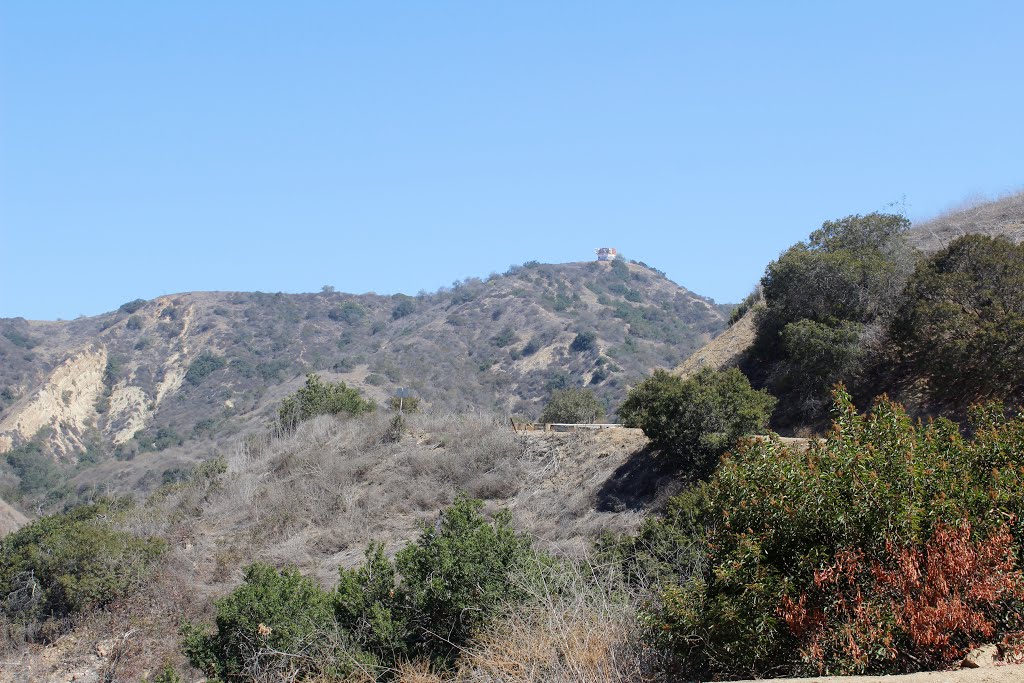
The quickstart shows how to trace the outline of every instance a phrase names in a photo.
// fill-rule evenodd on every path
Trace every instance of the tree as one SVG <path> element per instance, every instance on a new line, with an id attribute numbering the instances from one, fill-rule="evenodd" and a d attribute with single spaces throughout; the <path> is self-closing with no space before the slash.
<path id="1" fill-rule="evenodd" d="M 597 344 L 597 333 L 591 330 L 578 333 L 570 345 L 570 350 L 577 352 L 584 352 L 596 348 Z"/>
<path id="2" fill-rule="evenodd" d="M 759 432 L 765 428 L 777 400 L 766 392 L 754 390 L 745 376 L 736 368 L 718 372 L 706 367 L 688 380 L 663 370 L 656 370 L 653 375 L 631 389 L 618 414 L 626 426 L 641 428 L 657 448 L 678 458 L 682 467 L 690 469 L 698 476 L 706 476 L 714 469 L 720 456 L 742 436 Z"/>
<path id="3" fill-rule="evenodd" d="M 890 334 L 909 373 L 927 378 L 929 389 L 936 398 L 966 402 L 980 398 L 1019 399 L 1024 391 L 1024 256 L 1024 245 L 1017 245 L 1004 238 L 995 238 L 979 235 L 967 235 L 953 242 L 946 248 L 920 264 L 908 283 L 898 312 L 890 326 Z"/>
<path id="4" fill-rule="evenodd" d="M 306 377 L 306 385 L 285 398 L 279 411 L 279 421 L 283 428 L 292 429 L 302 421 L 321 414 L 343 414 L 357 415 L 373 411 L 376 405 L 362 398 L 357 389 L 347 387 L 344 382 L 332 383 L 322 381 L 318 375 L 310 373 Z"/>
<path id="5" fill-rule="evenodd" d="M 542 423 L 593 423 L 604 414 L 604 408 L 591 391 L 587 389 L 568 388 L 554 391 L 551 398 L 539 418 Z"/>
<path id="6" fill-rule="evenodd" d="M 844 322 L 833 326 L 807 319 L 803 319 L 786 325 L 781 332 L 781 345 L 789 361 L 783 365 L 784 370 L 776 382 L 776 387 L 802 415 L 820 415 L 828 404 L 827 398 L 832 388 L 841 381 L 852 376 L 860 366 L 864 353 L 859 343 L 862 325 L 854 322 Z"/>
<path id="7" fill-rule="evenodd" d="M 201 354 L 190 364 L 184 378 L 194 385 L 198 385 L 209 375 L 225 366 L 226 362 L 223 357 L 207 351 Z"/>
<path id="8" fill-rule="evenodd" d="M 907 218 L 897 215 L 873 213 L 866 216 L 852 216 L 824 223 L 821 229 L 812 232 L 807 242 L 799 242 L 768 266 L 761 283 L 766 306 L 758 316 L 758 342 L 777 350 L 778 336 L 786 325 L 804 318 L 829 325 L 842 321 L 868 322 L 892 305 L 912 267 L 910 252 L 901 235 L 911 226 Z"/>
<path id="9" fill-rule="evenodd" d="M 414 300 L 410 297 L 403 295 L 396 295 L 397 304 L 395 306 L 392 312 L 392 319 L 395 320 L 408 316 L 415 312 L 416 308 Z"/>
<path id="10" fill-rule="evenodd" d="M 904 216 L 874 213 L 826 222 L 805 241 L 795 244 L 767 267 L 761 282 L 764 304 L 755 315 L 756 337 L 748 356 L 750 376 L 781 398 L 784 409 L 778 417 L 784 421 L 811 422 L 824 418 L 829 392 L 836 381 L 850 382 L 860 373 L 863 359 L 861 340 L 882 326 L 879 318 L 891 311 L 913 266 L 913 252 L 902 236 L 911 225 Z"/>

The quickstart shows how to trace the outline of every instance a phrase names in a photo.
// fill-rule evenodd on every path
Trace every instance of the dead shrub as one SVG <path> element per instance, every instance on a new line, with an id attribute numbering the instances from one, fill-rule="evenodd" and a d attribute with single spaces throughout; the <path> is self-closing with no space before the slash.
<path id="1" fill-rule="evenodd" d="M 833 564 L 814 573 L 813 590 L 802 593 L 796 600 L 784 598 L 779 613 L 801 644 L 800 654 L 807 666 L 821 673 L 860 673 L 874 669 L 905 670 L 947 667 L 961 660 L 969 650 L 999 635 L 1007 639 L 1020 635 L 1024 619 L 1013 607 L 1024 600 L 1024 574 L 1016 565 L 1013 536 L 1004 528 L 986 538 L 973 540 L 969 522 L 956 527 L 941 525 L 924 547 L 887 548 L 885 561 L 869 560 L 862 551 L 845 550 L 837 555 Z"/>

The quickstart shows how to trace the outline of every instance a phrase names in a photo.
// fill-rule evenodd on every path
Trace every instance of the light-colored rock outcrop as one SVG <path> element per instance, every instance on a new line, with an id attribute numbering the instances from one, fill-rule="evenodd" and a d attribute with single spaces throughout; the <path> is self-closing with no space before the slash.
<path id="1" fill-rule="evenodd" d="M 107 360 L 106 348 L 94 347 L 80 351 L 66 360 L 53 371 L 41 387 L 15 407 L 0 423 L 0 453 L 8 451 L 16 441 L 30 439 L 42 428 L 51 426 L 52 432 L 49 438 L 54 452 L 62 456 L 86 449 L 81 437 L 86 430 L 94 425 L 97 417 L 96 404 L 104 390 L 104 376 Z"/>

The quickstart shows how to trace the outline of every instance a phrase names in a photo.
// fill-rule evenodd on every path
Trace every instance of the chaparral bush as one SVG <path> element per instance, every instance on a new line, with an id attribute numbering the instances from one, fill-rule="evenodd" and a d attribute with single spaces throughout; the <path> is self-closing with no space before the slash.
<path id="1" fill-rule="evenodd" d="M 362 398 L 358 390 L 346 386 L 344 382 L 324 382 L 317 374 L 308 374 L 305 386 L 285 398 L 279 411 L 279 422 L 284 429 L 293 429 L 300 422 L 315 416 L 324 414 L 331 415 L 343 413 L 354 415 L 370 412 L 375 409 L 375 404 Z"/>
<path id="2" fill-rule="evenodd" d="M 901 672 L 949 664 L 977 643 L 1003 639 L 1024 628 L 1020 618 L 1024 586 L 1017 563 L 1024 531 L 1024 414 L 1010 419 L 998 403 L 972 411 L 969 438 L 946 419 L 915 425 L 900 406 L 883 399 L 866 416 L 857 413 L 847 393 L 836 392 L 835 422 L 827 438 L 804 449 L 785 446 L 777 440 L 748 441 L 725 458 L 686 515 L 678 519 L 677 543 L 700 542 L 705 556 L 696 574 L 667 586 L 649 617 L 654 640 L 672 654 L 674 667 L 692 676 L 761 676 L 798 673 Z M 664 532 L 654 538 L 673 539 Z"/>
<path id="3" fill-rule="evenodd" d="M 69 623 L 68 619 L 103 607 L 142 586 L 152 564 L 165 548 L 163 541 L 139 537 L 115 528 L 111 522 L 130 505 L 127 501 L 104 500 L 42 518 L 0 540 L 0 615 L 10 623 L 19 625 L 25 638 L 33 639 L 41 633 L 57 634 Z"/>

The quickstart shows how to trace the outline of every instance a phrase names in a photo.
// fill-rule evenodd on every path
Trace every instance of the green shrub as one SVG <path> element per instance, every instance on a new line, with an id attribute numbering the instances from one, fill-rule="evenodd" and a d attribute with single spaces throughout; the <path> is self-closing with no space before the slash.
<path id="1" fill-rule="evenodd" d="M 149 683 L 185 683 L 185 679 L 179 674 L 177 672 L 172 665 L 167 664 L 155 674 Z"/>
<path id="2" fill-rule="evenodd" d="M 406 413 L 415 413 L 419 411 L 420 401 L 418 397 L 410 396 L 401 397 L 397 396 L 393 396 L 389 398 L 389 407 L 396 412 L 400 410 Z"/>
<path id="3" fill-rule="evenodd" d="M 130 330 L 135 331 L 142 329 L 143 325 L 143 320 L 141 316 L 135 315 L 131 315 L 126 322 L 126 329 Z"/>
<path id="4" fill-rule="evenodd" d="M 538 352 L 543 344 L 542 340 L 535 336 L 528 341 L 521 350 L 521 357 L 527 357 L 532 355 Z"/>
<path id="5" fill-rule="evenodd" d="M 365 309 L 360 305 L 354 302 L 348 301 L 340 306 L 329 311 L 328 318 L 334 321 L 343 322 L 353 325 L 361 321 L 366 315 Z"/>
<path id="6" fill-rule="evenodd" d="M 511 325 L 507 325 L 496 335 L 491 340 L 492 343 L 499 348 L 503 348 L 510 345 L 515 342 L 516 338 L 515 330 Z"/>
<path id="7" fill-rule="evenodd" d="M 302 680 L 310 677 L 341 675 L 351 671 L 351 660 L 343 656 L 334 622 L 331 596 L 314 582 L 292 569 L 276 570 L 268 565 L 256 563 L 245 569 L 242 585 L 216 603 L 215 632 L 211 633 L 200 627 L 188 623 L 183 629 L 183 650 L 192 665 L 218 680 Z"/>
<path id="8" fill-rule="evenodd" d="M 26 334 L 13 329 L 8 329 L 3 332 L 3 336 L 7 338 L 10 342 L 16 346 L 27 350 L 31 350 L 40 343 L 39 340 Z"/>
<path id="9" fill-rule="evenodd" d="M 20 492 L 27 495 L 42 493 L 55 489 L 61 480 L 61 470 L 55 463 L 52 457 L 44 452 L 38 440 L 34 440 L 20 446 L 13 448 L 6 453 L 6 460 L 8 464 L 19 479 L 18 487 Z"/>
<path id="10" fill-rule="evenodd" d="M 285 398 L 279 411 L 279 422 L 284 429 L 292 429 L 300 422 L 315 416 L 325 414 L 342 414 L 357 415 L 373 411 L 376 407 L 373 403 L 362 398 L 358 390 L 348 387 L 342 382 L 335 383 L 325 382 L 316 374 L 307 374 L 305 386 L 289 396 Z"/>
<path id="11" fill-rule="evenodd" d="M 183 649 L 192 664 L 217 680 L 298 680 L 341 677 L 356 670 L 385 676 L 403 661 L 426 657 L 439 667 L 449 667 L 474 634 L 509 607 L 527 598 L 526 591 L 511 577 L 528 577 L 543 560 L 532 549 L 530 539 L 513 531 L 508 511 L 501 512 L 490 522 L 480 514 L 483 502 L 460 496 L 433 526 L 425 526 L 419 538 L 389 560 L 380 544 L 370 544 L 362 567 L 339 570 L 338 588 L 331 594 L 290 568 L 279 571 L 259 563 L 246 568 L 243 584 L 216 604 L 215 631 L 188 624 L 183 630 Z"/>
<path id="12" fill-rule="evenodd" d="M 226 361 L 222 356 L 208 352 L 203 352 L 190 364 L 186 372 L 185 379 L 193 385 L 198 385 L 210 374 L 226 366 Z"/>
<path id="13" fill-rule="evenodd" d="M 724 460 L 700 495 L 704 501 L 679 521 L 677 543 L 700 542 L 706 554 L 702 571 L 690 580 L 668 586 L 650 619 L 654 638 L 689 676 L 740 677 L 828 672 L 898 672 L 946 663 L 982 638 L 991 643 L 1022 627 L 1019 608 L 1024 582 L 1014 564 L 1024 538 L 1024 416 L 1007 420 L 1000 404 L 972 411 L 970 440 L 945 419 L 915 426 L 899 405 L 883 400 L 867 416 L 858 415 L 847 393 L 837 392 L 835 426 L 823 442 L 811 442 L 807 451 L 772 440 L 746 442 Z"/>
<path id="14" fill-rule="evenodd" d="M 451 663 L 473 634 L 513 603 L 522 601 L 526 597 L 521 587 L 510 581 L 511 574 L 526 572 L 533 557 L 529 538 L 515 532 L 511 525 L 511 513 L 502 510 L 490 523 L 480 514 L 483 502 L 461 496 L 442 515 L 438 525 L 426 527 L 417 541 L 396 554 L 395 566 L 402 579 L 398 594 L 406 617 L 407 640 L 410 654 L 426 656 L 436 661 Z"/>
<path id="15" fill-rule="evenodd" d="M 339 569 L 340 578 L 334 598 L 335 619 L 338 625 L 361 651 L 373 654 L 381 662 L 392 662 L 407 652 L 409 629 L 405 607 L 398 592 L 398 580 L 394 563 L 385 555 L 382 544 L 371 543 L 366 551 L 364 565 L 355 569 Z"/>
<path id="16" fill-rule="evenodd" d="M 140 443 L 140 449 L 143 451 L 161 451 L 174 446 L 181 446 L 184 442 L 184 438 L 170 427 L 161 427 L 151 434 L 137 434 L 136 438 Z"/>
<path id="17" fill-rule="evenodd" d="M 776 401 L 766 392 L 752 389 L 748 380 L 737 368 L 717 372 L 706 367 L 690 378 L 685 379 L 663 370 L 656 370 L 653 375 L 631 389 L 618 413 L 624 424 L 642 429 L 655 447 L 678 458 L 681 466 L 699 477 L 708 475 L 717 464 L 718 458 L 742 436 L 758 433 L 764 429 Z"/>
<path id="18" fill-rule="evenodd" d="M 143 299 L 136 299 L 121 305 L 118 310 L 123 313 L 132 314 L 134 313 L 146 305 L 147 301 Z"/>
<path id="19" fill-rule="evenodd" d="M 105 367 L 103 381 L 108 387 L 112 387 L 122 376 L 125 370 L 126 365 L 126 361 L 125 357 L 118 354 L 110 354 Z"/>
<path id="20" fill-rule="evenodd" d="M 911 375 L 927 378 L 929 390 L 934 398 L 963 404 L 972 400 L 1024 398 L 1024 245 L 1015 244 L 1006 239 L 968 234 L 951 243 L 948 247 L 921 263 L 907 285 L 899 311 L 892 320 L 891 335 L 900 350 L 904 364 Z"/>
<path id="21" fill-rule="evenodd" d="M 105 501 L 42 518 L 0 540 L 0 595 L 6 596 L 0 609 L 9 619 L 23 625 L 63 619 L 100 608 L 130 593 L 142 584 L 152 563 L 166 547 L 161 540 L 142 538 L 110 528 L 110 519 L 125 508 L 128 503 Z"/>
<path id="22" fill-rule="evenodd" d="M 570 345 L 570 350 L 577 352 L 585 352 L 597 348 L 597 334 L 593 331 L 585 331 L 577 334 Z"/>
<path id="23" fill-rule="evenodd" d="M 416 311 L 415 301 L 410 297 L 402 295 L 397 295 L 396 298 L 398 302 L 395 306 L 392 312 L 392 319 L 397 320 L 412 314 Z"/>
<path id="24" fill-rule="evenodd" d="M 541 423 L 593 423 L 604 414 L 604 408 L 590 389 L 567 388 L 554 391 L 540 417 Z"/>
<path id="25" fill-rule="evenodd" d="M 363 567 L 341 571 L 335 602 L 335 614 L 338 625 L 361 650 L 374 655 L 381 664 L 392 666 L 403 659 L 426 657 L 441 667 L 451 665 L 472 636 L 504 610 L 527 598 L 525 591 L 509 578 L 528 575 L 541 559 L 532 549 L 530 539 L 513 531 L 508 511 L 499 512 L 490 523 L 480 513 L 483 503 L 460 495 L 434 526 L 424 526 L 419 539 L 399 552 L 392 563 L 379 544 L 370 544 Z"/>

